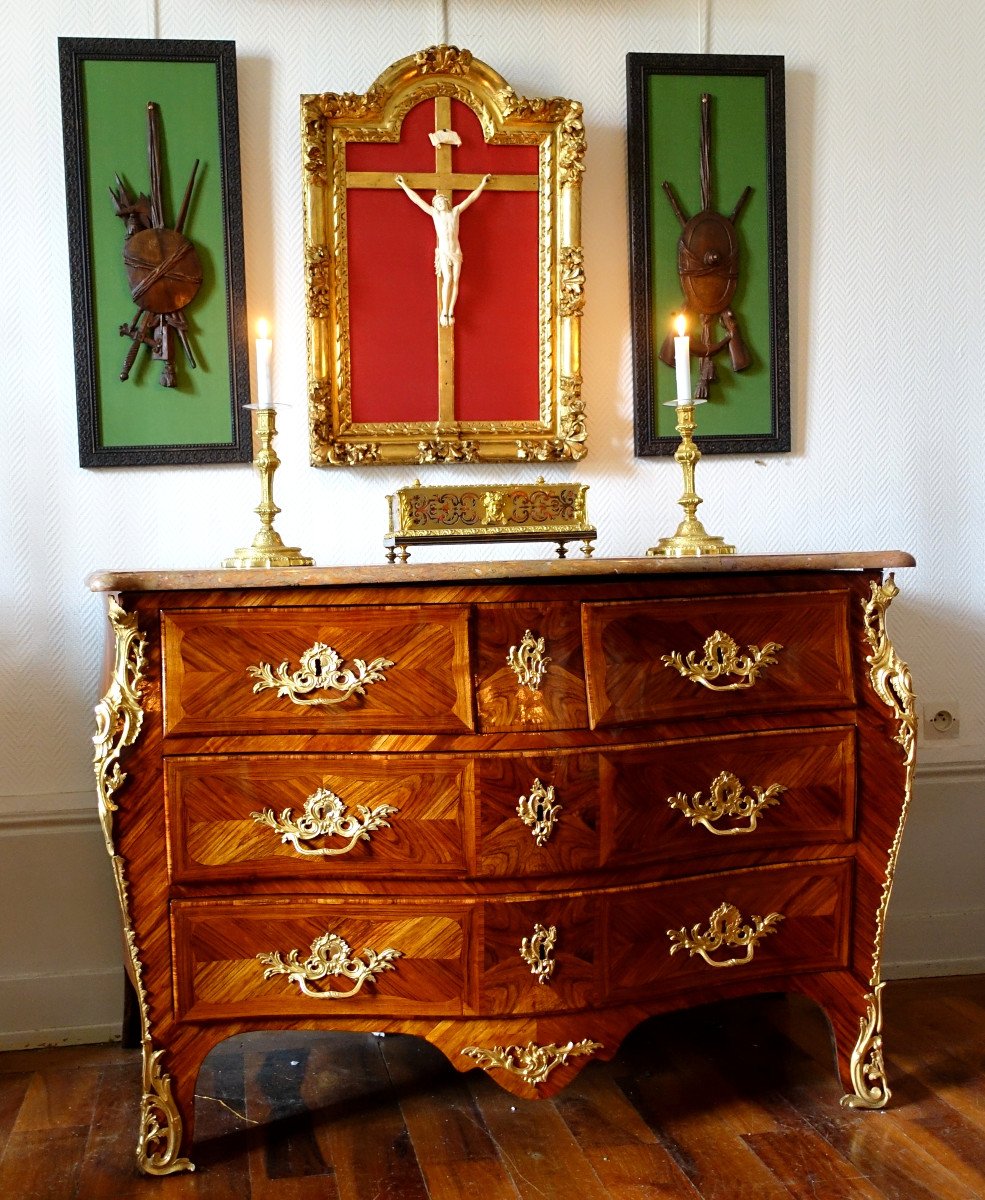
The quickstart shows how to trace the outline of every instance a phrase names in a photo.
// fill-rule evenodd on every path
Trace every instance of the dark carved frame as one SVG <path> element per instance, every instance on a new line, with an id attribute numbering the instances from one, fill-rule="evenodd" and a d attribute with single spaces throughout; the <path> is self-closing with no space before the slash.
<path id="1" fill-rule="evenodd" d="M 246 317 L 246 299 L 240 171 L 236 56 L 234 42 L 147 39 L 58 38 L 65 165 L 80 463 L 84 467 L 237 462 L 249 462 L 253 456 L 250 411 L 243 407 L 251 399 Z M 215 67 L 220 160 L 225 274 L 220 283 L 225 289 L 230 419 L 228 440 L 198 444 L 104 445 L 101 432 L 99 385 L 95 355 L 93 319 L 93 287 L 101 265 L 93 262 L 88 190 L 87 117 L 82 84 L 83 65 L 91 59 L 136 62 L 210 63 Z"/>
<path id="2" fill-rule="evenodd" d="M 678 434 L 660 435 L 657 429 L 657 352 L 665 331 L 655 328 L 651 266 L 654 253 L 650 231 L 651 205 L 667 203 L 664 195 L 651 196 L 648 127 L 651 116 L 647 100 L 647 86 L 651 75 L 762 76 L 765 84 L 765 122 L 760 129 L 749 129 L 749 137 L 766 137 L 767 199 L 767 244 L 751 248 L 765 256 L 769 294 L 769 373 L 771 428 L 768 434 L 701 434 L 701 408 L 697 409 L 698 427 L 696 440 L 703 453 L 767 453 L 791 450 L 788 291 L 787 272 L 784 57 L 631 53 L 627 55 L 627 123 L 628 145 L 631 312 L 634 401 L 635 456 L 672 456 L 680 442 Z"/>

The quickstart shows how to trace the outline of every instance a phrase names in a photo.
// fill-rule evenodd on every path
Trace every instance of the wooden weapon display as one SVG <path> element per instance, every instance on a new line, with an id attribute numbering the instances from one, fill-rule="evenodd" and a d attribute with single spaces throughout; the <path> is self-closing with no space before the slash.
<path id="1" fill-rule="evenodd" d="M 685 299 L 684 316 L 693 311 L 700 318 L 700 337 L 691 339 L 690 351 L 701 360 L 695 399 L 708 399 L 708 384 L 716 378 L 714 356 L 728 347 L 733 370 L 740 371 L 748 367 L 752 360 L 741 333 L 737 317 L 731 306 L 739 275 L 739 244 L 735 224 L 752 191 L 747 185 L 728 218 L 712 208 L 711 161 L 710 95 L 704 92 L 701 97 L 700 179 L 701 193 L 701 211 L 687 219 L 669 180 L 662 185 L 682 229 L 678 245 L 678 272 Z M 664 341 L 658 356 L 667 365 L 674 366 L 675 360 L 673 336 L 670 332 Z M 720 323 L 725 336 L 713 342 L 714 327 Z"/>
<path id="2" fill-rule="evenodd" d="M 117 190 L 110 189 L 116 213 L 125 222 L 126 234 L 122 252 L 132 299 L 139 306 L 132 320 L 119 326 L 120 335 L 131 340 L 119 377 L 127 381 L 141 345 L 147 345 L 152 359 L 163 363 L 160 382 L 164 387 L 176 387 L 174 335 L 179 339 L 190 367 L 197 367 L 188 336 L 188 325 L 183 311 L 197 294 L 203 279 L 202 265 L 193 243 L 183 234 L 199 162 L 196 158 L 173 229 L 166 225 L 162 201 L 159 105 L 147 102 L 150 196 L 141 193 L 135 200 L 117 174 Z"/>

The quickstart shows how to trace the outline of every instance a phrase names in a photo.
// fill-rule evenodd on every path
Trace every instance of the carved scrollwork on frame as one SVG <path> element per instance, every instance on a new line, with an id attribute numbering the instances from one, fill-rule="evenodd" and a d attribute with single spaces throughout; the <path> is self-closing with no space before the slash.
<path id="1" fill-rule="evenodd" d="M 415 64 L 422 75 L 437 72 L 465 76 L 473 64 L 473 56 L 470 51 L 450 45 L 431 46 L 413 55 Z"/>
<path id="2" fill-rule="evenodd" d="M 707 800 L 698 792 L 691 796 L 681 792 L 668 798 L 668 804 L 689 819 L 692 826 L 700 824 L 711 833 L 720 836 L 730 836 L 752 833 L 757 827 L 760 813 L 768 807 L 779 804 L 781 795 L 788 789 L 783 785 L 775 783 L 765 788 L 754 786 L 747 790 L 740 780 L 731 772 L 721 772 L 711 783 Z M 747 821 L 745 825 L 717 829 L 713 823 L 726 819 Z"/>
<path id="3" fill-rule="evenodd" d="M 683 927 L 678 930 L 667 930 L 667 935 L 671 942 L 670 954 L 687 949 L 689 956 L 699 955 L 708 965 L 718 968 L 728 968 L 752 962 L 758 942 L 764 937 L 775 932 L 778 924 L 784 919 L 781 913 L 772 912 L 764 918 L 753 915 L 748 924 L 743 924 L 739 910 L 729 903 L 722 903 L 711 916 L 707 930 L 702 931 L 698 923 L 689 931 Z M 744 955 L 723 960 L 710 957 L 724 946 L 744 950 Z"/>
<path id="4" fill-rule="evenodd" d="M 526 439 L 517 439 L 516 446 L 518 460 L 523 461 L 542 462 L 561 461 L 571 455 L 565 453 L 566 443 L 560 439 L 543 440 L 537 441 Z"/>
<path id="5" fill-rule="evenodd" d="M 585 303 L 585 287 L 584 254 L 582 247 L 565 246 L 561 249 L 560 270 L 559 309 L 562 315 L 569 316 L 583 311 Z"/>
<path id="6" fill-rule="evenodd" d="M 507 85 L 501 91 L 498 97 L 499 104 L 505 114 L 512 119 L 525 122 L 538 121 L 560 122 L 564 120 L 572 106 L 572 102 L 561 98 L 533 97 L 524 97 L 517 94 L 513 88 Z"/>
<path id="7" fill-rule="evenodd" d="M 290 982 L 296 984 L 303 994 L 317 1000 L 345 999 L 355 995 L 367 984 L 374 983 L 378 974 L 394 969 L 394 961 L 402 956 L 402 952 L 394 948 L 386 948 L 378 952 L 368 948 L 363 949 L 361 959 L 353 954 L 347 942 L 336 933 L 328 932 L 313 941 L 307 958 L 302 961 L 298 950 L 291 950 L 284 959 L 279 951 L 257 954 L 258 961 L 266 967 L 262 978 L 269 979 L 285 974 Z M 338 977 L 351 980 L 354 986 L 344 991 L 310 986 L 328 978 Z"/>
<path id="8" fill-rule="evenodd" d="M 327 165 L 325 154 L 325 139 L 328 123 L 341 120 L 352 121 L 365 121 L 379 115 L 382 111 L 383 97 L 379 90 L 371 88 L 367 93 L 330 93 L 304 96 L 302 106 L 303 161 L 305 172 L 315 179 L 325 180 Z"/>
<path id="9" fill-rule="evenodd" d="M 559 175 L 562 181 L 570 185 L 577 181 L 585 170 L 584 160 L 587 147 L 582 105 L 573 103 L 569 107 L 563 119 L 562 126 L 564 135 L 561 141 L 558 158 Z"/>
<path id="10" fill-rule="evenodd" d="M 578 461 L 584 457 L 586 452 L 585 441 L 584 408 L 580 402 L 569 408 L 562 420 L 562 436 L 554 439 L 537 441 L 518 439 L 516 443 L 518 459 L 522 461 L 545 462 Z"/>
<path id="11" fill-rule="evenodd" d="M 450 462 L 479 462 L 479 446 L 475 441 L 467 439 L 432 439 L 419 441 L 417 463 L 424 464 Z"/>
<path id="12" fill-rule="evenodd" d="M 555 1068 L 567 1062 L 571 1057 L 590 1055 L 601 1049 L 603 1044 L 587 1039 L 577 1042 L 570 1041 L 562 1045 L 555 1044 L 541 1045 L 531 1042 L 525 1045 L 481 1047 L 471 1046 L 463 1048 L 461 1053 L 471 1058 L 484 1068 L 499 1068 L 517 1076 L 526 1083 L 535 1087 L 544 1082 Z"/>
<path id="13" fill-rule="evenodd" d="M 374 463 L 380 460 L 380 445 L 376 443 L 359 443 L 332 441 L 322 443 L 322 449 L 325 457 L 325 461 L 334 465 L 353 465 Z"/>
<path id="14" fill-rule="evenodd" d="M 307 264 L 307 302 L 309 311 L 323 318 L 329 316 L 331 311 L 331 275 L 330 250 L 325 246 L 308 247 Z"/>
<path id="15" fill-rule="evenodd" d="M 561 388 L 565 403 L 565 412 L 563 416 L 561 426 L 563 435 L 569 439 L 576 440 L 584 440 L 585 430 L 584 407 L 582 400 L 582 378 L 580 374 L 563 376 L 561 380 Z"/>
<path id="16" fill-rule="evenodd" d="M 348 853 L 361 841 L 370 841 L 370 832 L 389 827 L 389 818 L 399 812 L 398 808 L 384 803 L 371 808 L 365 805 L 357 805 L 351 812 L 340 798 L 328 789 L 320 788 L 306 799 L 301 816 L 295 818 L 292 808 L 284 809 L 278 817 L 270 807 L 249 815 L 258 824 L 267 826 L 280 836 L 283 843 L 292 845 L 295 851 L 302 856 L 321 857 L 340 856 Z M 310 846 L 302 844 L 320 838 L 333 836 L 349 839 L 341 846 Z"/>
<path id="17" fill-rule="evenodd" d="M 511 119 L 528 122 L 548 122 L 559 125 L 562 131 L 558 151 L 558 170 L 560 183 L 569 185 L 576 184 L 584 170 L 584 160 L 587 147 L 583 114 L 583 107 L 580 103 L 561 98 L 528 98 L 518 96 L 512 88 L 506 87 L 499 97 L 502 109 Z"/>
<path id="18" fill-rule="evenodd" d="M 335 649 L 321 642 L 317 642 L 300 655 L 300 669 L 290 674 L 288 662 L 282 662 L 276 670 L 266 663 L 248 667 L 248 674 L 256 679 L 253 689 L 255 693 L 276 687 L 278 696 L 287 697 L 295 704 L 303 706 L 328 706 L 341 703 L 355 695 L 364 695 L 366 686 L 387 681 L 383 670 L 394 665 L 392 660 L 379 657 L 368 663 L 361 659 L 354 659 L 352 668 L 341 667 L 344 660 Z M 337 691 L 339 695 L 311 696 L 315 691 Z"/>
<path id="19" fill-rule="evenodd" d="M 689 652 L 686 657 L 676 651 L 660 657 L 665 666 L 675 668 L 681 676 L 712 690 L 728 691 L 751 688 L 767 666 L 777 664 L 777 653 L 784 648 L 775 642 L 766 643 L 762 648 L 752 645 L 748 647 L 748 654 L 742 655 L 734 639 L 717 629 L 704 643 L 703 656 L 699 661 L 696 650 Z M 730 682 L 717 682 L 730 676 L 737 676 Z"/>

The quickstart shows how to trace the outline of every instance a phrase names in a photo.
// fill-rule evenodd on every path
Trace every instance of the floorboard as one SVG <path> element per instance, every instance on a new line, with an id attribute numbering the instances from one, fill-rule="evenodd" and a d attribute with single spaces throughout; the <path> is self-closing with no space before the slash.
<path id="1" fill-rule="evenodd" d="M 459 1073 L 432 1046 L 411 1037 L 282 1032 L 233 1038 L 210 1053 L 197 1082 L 195 1173 L 148 1179 L 136 1173 L 135 1157 L 141 1072 L 139 1051 L 111 1045 L 0 1053 L 0 1198 L 14 1200 L 669 1200 L 981 1200 L 985 1195 L 985 976 L 891 982 L 884 995 L 885 1053 L 893 1099 L 885 1112 L 856 1112 L 841 1107 L 829 1026 L 822 1012 L 802 997 L 770 995 L 653 1018 L 632 1032 L 612 1062 L 590 1064 L 562 1093 L 547 1102 L 520 1102 L 479 1071 Z"/>

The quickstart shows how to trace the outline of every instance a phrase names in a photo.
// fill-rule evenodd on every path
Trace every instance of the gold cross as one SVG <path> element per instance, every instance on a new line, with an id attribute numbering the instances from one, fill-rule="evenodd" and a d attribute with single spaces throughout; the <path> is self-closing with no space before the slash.
<path id="1" fill-rule="evenodd" d="M 435 167 L 433 172 L 404 173 L 403 177 L 407 185 L 414 190 L 429 189 L 447 194 L 450 200 L 454 190 L 472 191 L 483 180 L 484 174 L 454 173 L 452 162 L 452 145 L 439 140 L 435 146 Z M 454 325 L 443 325 L 438 321 L 438 432 L 453 433 L 455 428 L 454 364 L 455 360 Z M 375 171 L 346 171 L 346 188 L 375 189 L 399 189 L 394 173 Z M 538 174 L 493 174 L 486 191 L 539 191 Z M 434 101 L 435 117 L 435 132 L 451 128 L 451 96 L 437 96 Z M 436 308 L 440 312 L 440 280 L 436 279 Z"/>

